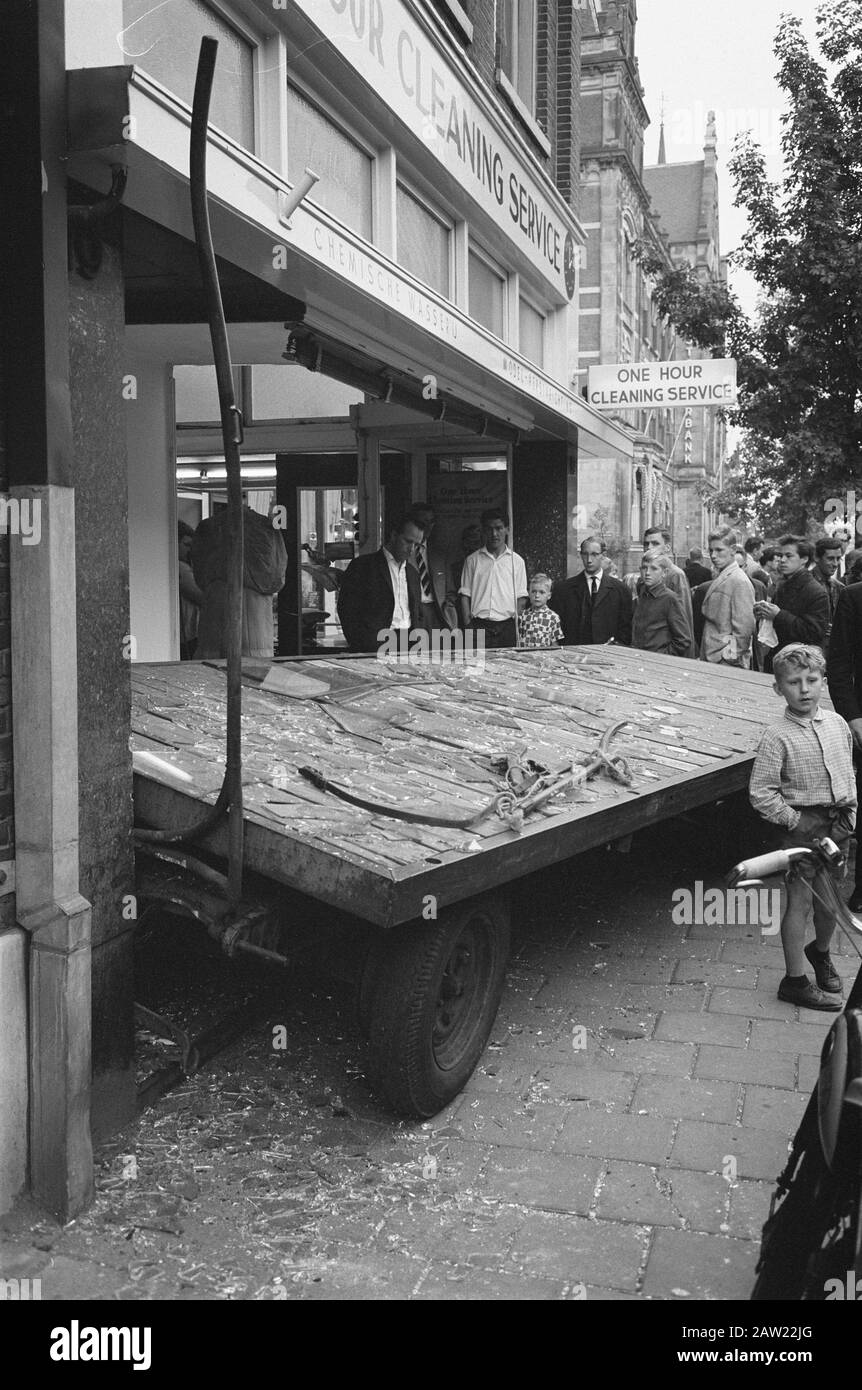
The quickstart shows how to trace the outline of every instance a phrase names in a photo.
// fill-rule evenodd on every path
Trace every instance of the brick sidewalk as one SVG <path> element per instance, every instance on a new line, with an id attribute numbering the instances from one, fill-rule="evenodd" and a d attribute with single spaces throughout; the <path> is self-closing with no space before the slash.
<path id="1" fill-rule="evenodd" d="M 300 1016 L 286 1053 L 273 1056 L 266 1029 L 232 1050 L 215 1070 L 200 1074 L 143 1118 L 137 1135 L 101 1152 L 101 1192 L 93 1211 L 63 1233 L 41 1222 L 37 1252 L 24 1216 L 7 1222 L 7 1272 L 42 1272 L 43 1297 L 388 1299 L 748 1299 L 762 1228 L 771 1193 L 816 1078 L 821 1042 L 834 1016 L 798 1011 L 775 998 L 782 969 L 779 942 L 751 927 L 673 927 L 667 856 L 643 851 L 626 857 L 596 852 L 519 886 L 515 910 L 521 927 L 491 1045 L 463 1095 L 430 1124 L 396 1124 L 368 1096 L 351 1039 L 344 1040 L 332 1009 Z M 117 1183 L 118 1149 L 138 1151 L 146 1193 L 168 1199 L 175 1229 L 141 1229 L 141 1185 Z M 220 1141 L 202 1137 L 190 1186 L 188 1142 L 224 1113 Z M 685 886 L 692 853 L 675 845 L 674 886 Z M 849 985 L 859 964 L 843 942 L 835 959 Z"/>

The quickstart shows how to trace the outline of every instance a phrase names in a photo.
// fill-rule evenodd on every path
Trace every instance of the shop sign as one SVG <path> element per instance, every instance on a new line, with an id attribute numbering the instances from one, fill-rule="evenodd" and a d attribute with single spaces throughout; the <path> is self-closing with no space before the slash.
<path id="1" fill-rule="evenodd" d="M 533 367 L 480 329 L 463 313 L 421 286 L 391 262 L 382 258 L 364 242 L 358 242 L 328 226 L 311 206 L 306 205 L 292 219 L 291 246 L 304 255 L 334 271 L 377 301 L 394 310 L 439 341 L 456 349 L 472 362 L 519 389 L 527 395 L 574 422 L 582 419 L 583 402 L 539 369 Z"/>
<path id="2" fill-rule="evenodd" d="M 683 407 L 686 411 L 709 406 L 734 406 L 737 399 L 737 365 L 734 359 L 683 359 L 679 361 L 605 364 L 590 367 L 588 373 L 588 401 L 595 409 L 614 412 L 622 410 Z"/>
<path id="3" fill-rule="evenodd" d="M 400 119 L 419 134 L 435 157 L 529 258 L 542 275 L 571 301 L 575 290 L 577 250 L 572 232 L 509 143 L 503 128 L 492 125 L 444 57 L 402 3 L 391 0 L 302 0 L 302 9 L 345 58 L 385 101 Z"/>

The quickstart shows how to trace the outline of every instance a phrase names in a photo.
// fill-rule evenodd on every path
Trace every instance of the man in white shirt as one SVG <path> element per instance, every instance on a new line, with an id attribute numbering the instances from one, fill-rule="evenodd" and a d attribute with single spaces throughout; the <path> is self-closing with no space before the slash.
<path id="1" fill-rule="evenodd" d="M 465 558 L 459 592 L 464 626 L 484 631 L 487 648 L 514 647 L 517 639 L 517 617 L 527 606 L 528 592 L 526 569 L 523 559 L 509 548 L 507 541 L 509 521 L 507 514 L 500 508 L 488 508 L 480 517 L 485 545 Z"/>

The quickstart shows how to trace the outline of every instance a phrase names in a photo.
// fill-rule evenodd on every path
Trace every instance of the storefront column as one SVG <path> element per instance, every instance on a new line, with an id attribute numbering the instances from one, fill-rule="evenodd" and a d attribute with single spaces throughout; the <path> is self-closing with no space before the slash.
<path id="1" fill-rule="evenodd" d="M 80 888 L 92 906 L 92 1035 L 93 1053 L 92 1132 L 95 1140 L 122 1127 L 135 1113 L 133 1001 L 134 860 L 132 850 L 132 772 L 129 738 L 131 711 L 130 672 L 135 632 L 129 617 L 129 523 L 126 483 L 126 412 L 136 407 L 141 385 L 124 370 L 124 288 L 120 250 L 106 242 L 97 274 L 85 280 L 72 271 L 69 285 L 70 375 L 75 473 L 76 612 L 78 655 L 78 730 L 80 850 Z M 145 444 L 173 480 L 152 433 Z"/>
<path id="2" fill-rule="evenodd" d="M 91 1077 L 90 906 L 79 892 L 76 592 L 74 495 L 70 488 L 13 488 L 12 495 L 39 520 L 39 544 L 25 544 L 26 535 L 13 536 L 11 551 L 13 708 L 27 714 L 14 720 L 15 805 L 17 840 L 16 885 L 18 920 L 30 935 L 30 1167 L 33 1196 L 64 1222 L 81 1210 L 92 1196 L 92 1154 L 89 1115 Z"/>
<path id="3" fill-rule="evenodd" d="M 525 560 L 528 575 L 544 571 L 554 579 L 566 578 L 568 565 L 568 540 L 572 510 L 577 500 L 577 447 L 562 440 L 522 444 L 513 450 L 512 469 L 513 526 L 515 549 Z"/>

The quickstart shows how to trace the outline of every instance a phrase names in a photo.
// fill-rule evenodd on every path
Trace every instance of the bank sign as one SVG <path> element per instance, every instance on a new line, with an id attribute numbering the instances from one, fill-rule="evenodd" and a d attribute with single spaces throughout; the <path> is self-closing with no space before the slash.
<path id="1" fill-rule="evenodd" d="M 555 206 L 525 168 L 502 128 L 494 127 L 425 32 L 398 0 L 300 0 L 300 8 L 405 124 L 418 133 L 441 164 L 528 256 L 540 273 L 571 301 L 576 285 L 576 248 L 573 233 L 563 220 L 559 206 Z"/>
<path id="2" fill-rule="evenodd" d="M 610 412 L 648 408 L 693 408 L 711 406 L 733 406 L 737 399 L 737 365 L 734 359 L 683 359 L 679 361 L 592 365 L 588 371 L 588 401 L 594 408 Z"/>

